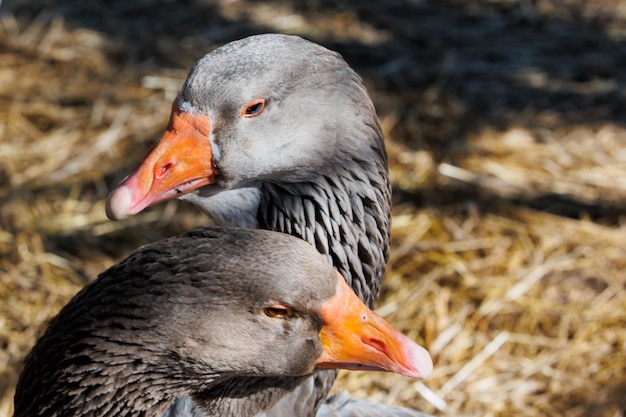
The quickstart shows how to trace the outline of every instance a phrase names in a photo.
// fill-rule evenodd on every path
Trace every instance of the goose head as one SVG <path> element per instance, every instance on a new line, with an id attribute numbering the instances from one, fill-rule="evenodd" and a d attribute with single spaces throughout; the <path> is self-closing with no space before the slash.
<path id="1" fill-rule="evenodd" d="M 15 416 L 144 415 L 165 410 L 177 398 L 187 395 L 208 415 L 251 415 L 272 405 L 317 369 L 333 368 L 377 370 L 424 378 L 432 372 L 432 362 L 427 351 L 397 331 L 362 303 L 341 277 L 313 247 L 301 240 L 284 234 L 260 230 L 215 228 L 200 230 L 145 246 L 105 272 L 73 298 L 51 323 L 28 357 L 17 387 L 15 399 Z"/>
<path id="2" fill-rule="evenodd" d="M 386 158 L 382 136 L 373 105 L 359 77 L 337 53 L 295 36 L 267 34 L 254 36 L 230 43 L 208 54 L 194 65 L 179 95 L 174 101 L 168 126 L 162 138 L 134 171 L 111 192 L 106 207 L 107 217 L 116 220 L 133 215 L 153 204 L 178 197 L 194 202 L 210 214 L 214 214 L 222 200 L 212 197 L 229 189 L 232 195 L 242 196 L 238 204 L 248 205 L 252 214 L 259 200 L 258 183 L 292 183 L 310 180 L 321 175 L 331 176 L 348 164 L 369 165 L 368 169 L 386 172 Z"/>

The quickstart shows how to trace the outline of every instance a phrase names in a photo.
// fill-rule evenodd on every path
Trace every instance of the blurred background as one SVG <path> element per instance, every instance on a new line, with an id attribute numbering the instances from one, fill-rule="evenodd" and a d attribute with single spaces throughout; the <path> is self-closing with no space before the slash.
<path id="1" fill-rule="evenodd" d="M 426 345 L 436 362 L 433 377 L 424 383 L 388 374 L 342 373 L 335 389 L 348 389 L 354 396 L 423 410 L 441 416 L 624 416 L 626 400 L 626 3 L 619 0 L 384 0 L 292 1 L 214 0 L 3 0 L 0 7 L 0 417 L 11 416 L 14 388 L 24 356 L 62 305 L 97 274 L 142 244 L 210 223 L 192 206 L 173 201 L 121 222 L 110 222 L 103 211 L 107 192 L 135 166 L 166 127 L 171 104 L 194 61 L 219 45 L 252 34 L 270 32 L 298 34 L 340 52 L 364 78 L 377 108 L 386 135 L 394 194 L 393 247 L 379 312 L 404 333 Z"/>

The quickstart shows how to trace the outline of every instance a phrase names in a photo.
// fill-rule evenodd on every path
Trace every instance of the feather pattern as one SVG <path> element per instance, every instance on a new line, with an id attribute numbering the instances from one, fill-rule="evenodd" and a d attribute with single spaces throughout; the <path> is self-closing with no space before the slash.
<path id="1" fill-rule="evenodd" d="M 390 189 L 384 178 L 369 177 L 362 172 L 338 172 L 333 177 L 321 176 L 314 182 L 290 184 L 278 184 L 270 183 L 262 185 L 261 198 L 257 221 L 260 228 L 283 232 L 302 238 L 317 248 L 344 276 L 357 295 L 371 307 L 378 297 L 387 259 L 389 254 L 390 204 Z"/>

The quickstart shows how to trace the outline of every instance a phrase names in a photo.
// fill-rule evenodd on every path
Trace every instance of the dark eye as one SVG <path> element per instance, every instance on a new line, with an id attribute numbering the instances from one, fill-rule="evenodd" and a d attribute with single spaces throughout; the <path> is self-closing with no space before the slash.
<path id="1" fill-rule="evenodd" d="M 268 317 L 273 318 L 285 319 L 291 316 L 292 312 L 291 308 L 288 307 L 281 304 L 277 304 L 269 306 L 264 308 L 264 312 Z"/>
<path id="2" fill-rule="evenodd" d="M 263 111 L 265 104 L 265 100 L 261 99 L 253 101 L 249 103 L 243 108 L 241 113 L 243 117 L 250 118 L 259 115 Z"/>

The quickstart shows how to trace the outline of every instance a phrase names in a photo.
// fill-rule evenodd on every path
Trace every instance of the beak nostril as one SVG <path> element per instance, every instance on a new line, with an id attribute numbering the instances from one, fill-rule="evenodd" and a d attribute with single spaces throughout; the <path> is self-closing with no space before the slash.
<path id="1" fill-rule="evenodd" d="M 386 346 L 384 342 L 380 340 L 373 338 L 369 338 L 366 340 L 364 340 L 365 343 L 381 352 L 385 353 L 386 351 Z"/>
<path id="2" fill-rule="evenodd" d="M 173 168 L 175 164 L 171 162 L 165 163 L 167 164 L 162 165 L 157 174 L 157 178 L 161 178 L 167 174 L 167 172 Z"/>

